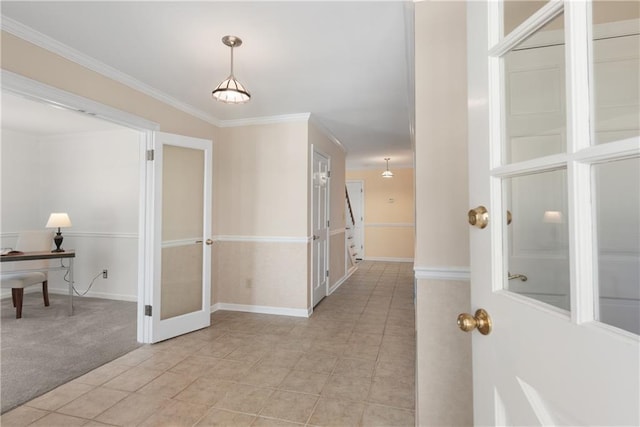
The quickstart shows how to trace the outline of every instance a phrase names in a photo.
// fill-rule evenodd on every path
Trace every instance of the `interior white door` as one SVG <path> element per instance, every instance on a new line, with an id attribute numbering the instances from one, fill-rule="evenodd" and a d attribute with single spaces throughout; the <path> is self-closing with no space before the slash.
<path id="1" fill-rule="evenodd" d="M 356 251 L 357 253 L 356 258 L 360 260 L 364 259 L 364 229 L 363 225 L 364 207 L 364 185 L 363 181 L 347 181 L 347 186 L 354 218 L 354 226 L 352 235 L 353 237 L 353 243 L 356 247 Z"/>
<path id="2" fill-rule="evenodd" d="M 612 243 L 631 265 L 639 266 L 637 241 L 638 217 L 637 199 L 638 183 L 623 178 L 637 176 L 640 142 L 637 122 L 626 120 L 623 131 L 604 145 L 592 136 L 599 120 L 591 95 L 601 82 L 594 81 L 592 50 L 591 2 L 581 1 L 561 2 L 551 0 L 505 37 L 500 34 L 503 6 L 498 2 L 468 2 L 469 191 L 471 207 L 485 206 L 489 212 L 487 228 L 471 227 L 470 234 L 472 313 L 481 308 L 491 316 L 492 330 L 487 336 L 473 330 L 474 423 L 478 425 L 640 425 L 640 354 L 637 330 L 605 319 L 599 312 L 606 304 L 600 293 L 612 286 L 627 287 L 634 298 L 638 295 L 637 272 L 621 277 L 612 284 L 605 271 L 610 254 L 603 249 L 602 238 L 614 232 L 621 240 Z M 506 78 L 515 58 L 526 53 L 535 56 L 553 59 Z M 612 226 L 611 208 L 605 196 L 615 192 L 615 185 L 631 187 L 616 199 L 616 214 L 632 237 L 623 237 L 625 231 Z M 638 118 L 638 95 L 625 99 L 624 117 L 631 108 Z M 509 134 L 525 115 L 531 134 Z M 627 87 L 637 87 L 637 65 L 624 68 L 631 77 Z M 621 114 L 609 109 L 608 125 L 613 126 Z M 479 225 L 483 217 L 478 211 L 470 212 L 470 221 Z M 517 87 L 529 94 L 525 99 L 518 97 Z M 525 281 L 519 268 L 527 268 Z M 557 45 L 558 29 L 563 38 Z"/>
<path id="3" fill-rule="evenodd" d="M 153 174 L 153 245 L 152 285 L 148 301 L 152 301 L 151 307 L 146 309 L 151 311 L 151 342 L 157 342 L 205 327 L 210 326 L 211 262 L 212 156 L 212 141 L 156 132 L 154 138 L 153 163 Z"/>
<path id="4" fill-rule="evenodd" d="M 329 180 L 329 162 L 328 158 L 314 150 L 313 155 L 312 181 L 313 183 L 313 202 L 312 206 L 313 224 L 313 263 L 312 268 L 313 272 L 312 283 L 313 306 L 317 305 L 327 294 L 327 288 L 329 271 L 328 264 L 328 244 L 329 224 L 328 220 Z"/>

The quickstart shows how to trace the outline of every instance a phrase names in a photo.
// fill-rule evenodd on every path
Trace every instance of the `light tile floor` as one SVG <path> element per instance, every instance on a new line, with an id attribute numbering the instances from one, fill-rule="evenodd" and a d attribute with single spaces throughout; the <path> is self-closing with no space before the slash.
<path id="1" fill-rule="evenodd" d="M 408 263 L 389 263 L 364 261 L 346 283 L 318 305 L 310 319 L 235 312 L 217 312 L 213 314 L 211 327 L 157 344 L 142 347 L 3 415 L 0 419 L 2 426 L 171 426 L 413 426 L 415 399 L 415 360 L 414 295 L 412 265 Z"/>

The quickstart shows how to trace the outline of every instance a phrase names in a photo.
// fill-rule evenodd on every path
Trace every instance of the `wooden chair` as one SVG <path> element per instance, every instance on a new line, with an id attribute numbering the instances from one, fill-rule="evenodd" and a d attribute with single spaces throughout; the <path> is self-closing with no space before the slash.
<path id="1" fill-rule="evenodd" d="M 24 293 L 24 288 L 30 286 L 42 283 L 42 288 L 44 303 L 45 306 L 49 306 L 47 271 L 15 272 L 5 270 L 15 270 L 34 269 L 46 267 L 47 264 L 40 261 L 22 261 L 14 264 L 13 269 L 3 262 L 3 270 L 0 274 L 0 287 L 3 289 L 11 289 L 13 305 L 16 309 L 16 319 L 22 318 L 22 309 Z M 22 252 L 45 251 L 50 251 L 52 246 L 53 232 L 49 231 L 24 231 L 19 234 L 15 249 Z"/>

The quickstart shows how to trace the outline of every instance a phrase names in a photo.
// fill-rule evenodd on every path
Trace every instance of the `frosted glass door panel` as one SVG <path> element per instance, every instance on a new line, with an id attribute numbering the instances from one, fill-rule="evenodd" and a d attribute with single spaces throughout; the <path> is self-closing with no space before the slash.
<path id="1" fill-rule="evenodd" d="M 503 124 L 504 128 L 503 147 L 503 163 L 513 163 L 560 153 L 566 151 L 565 76 L 565 57 L 564 36 L 561 30 L 552 30 L 563 20 L 563 15 L 559 15 L 545 26 L 503 57 L 505 91 Z"/>
<path id="2" fill-rule="evenodd" d="M 640 334 L 640 159 L 636 158 L 595 165 L 592 167 L 595 184 L 596 216 L 598 258 L 599 308 L 599 320 L 603 322 L 637 334 Z"/>
<path id="3" fill-rule="evenodd" d="M 510 178 L 503 180 L 503 187 L 505 203 L 512 215 L 512 223 L 505 226 L 507 231 L 508 257 L 506 261 L 509 277 L 505 277 L 505 289 L 569 311 L 569 266 L 568 233 L 566 221 L 567 208 L 566 197 L 567 192 L 566 181 L 566 170 L 559 170 Z"/>
<path id="4" fill-rule="evenodd" d="M 203 250 L 204 162 L 204 150 L 165 145 L 163 151 L 162 249 L 161 320 L 201 310 L 203 303 Z"/>

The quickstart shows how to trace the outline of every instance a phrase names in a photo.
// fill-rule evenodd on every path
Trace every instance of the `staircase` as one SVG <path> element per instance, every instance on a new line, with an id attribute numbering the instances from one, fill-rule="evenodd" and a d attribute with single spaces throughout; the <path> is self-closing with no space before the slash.
<path id="1" fill-rule="evenodd" d="M 357 249 L 354 243 L 354 239 L 353 234 L 355 225 L 355 221 L 351 204 L 347 188 L 345 187 L 347 216 L 346 235 L 346 241 L 347 251 L 350 260 L 351 268 L 355 267 L 357 263 Z"/>

